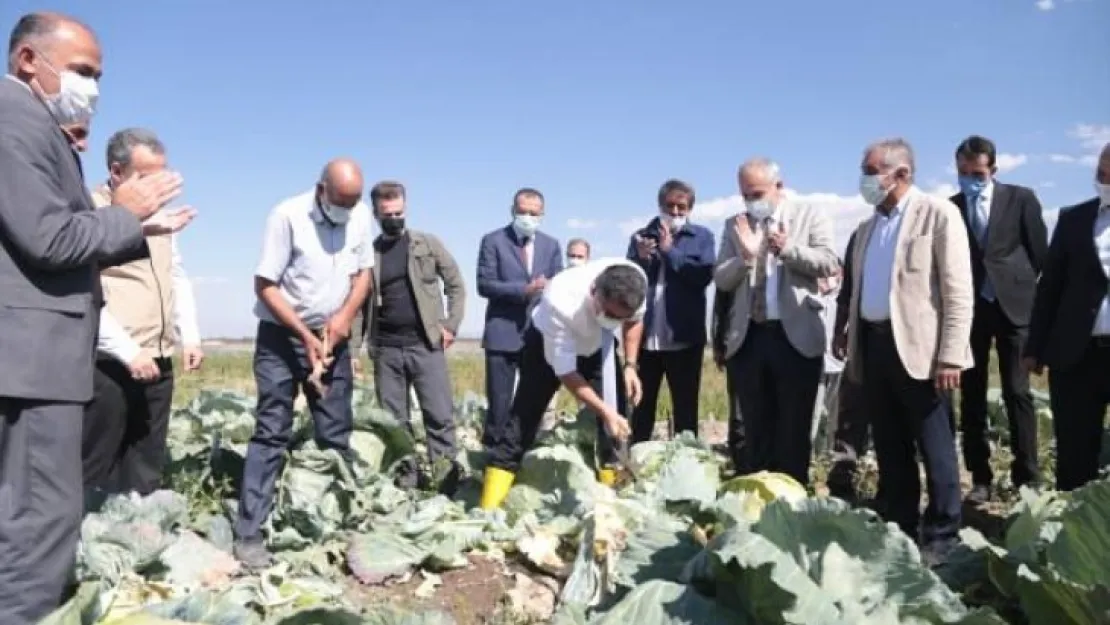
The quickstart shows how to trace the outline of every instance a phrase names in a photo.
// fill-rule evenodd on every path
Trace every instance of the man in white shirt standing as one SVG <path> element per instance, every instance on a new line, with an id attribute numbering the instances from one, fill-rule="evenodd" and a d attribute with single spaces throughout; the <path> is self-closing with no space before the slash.
<path id="1" fill-rule="evenodd" d="M 292 434 L 294 401 L 299 391 L 305 392 L 318 447 L 348 453 L 353 419 L 352 407 L 353 379 L 349 342 L 353 322 L 370 291 L 370 271 L 374 263 L 370 209 L 362 200 L 363 176 L 358 164 L 349 159 L 334 159 L 324 168 L 314 190 L 287 199 L 275 207 L 268 218 L 259 263 L 255 273 L 256 315 L 259 319 L 254 358 L 254 372 L 258 395 L 255 431 L 247 450 L 240 494 L 234 554 L 250 570 L 265 568 L 272 562 L 261 529 L 272 508 L 276 481 Z"/>
<path id="2" fill-rule="evenodd" d="M 87 405 L 82 454 L 85 487 L 113 492 L 137 492 L 145 496 L 161 486 L 174 384 L 172 356 L 180 338 L 186 372 L 198 369 L 203 361 L 192 286 L 182 264 L 175 234 L 146 237 L 151 256 L 100 271 L 106 304 L 100 318 L 93 400 Z M 145 176 L 166 170 L 167 155 L 163 144 L 154 132 L 140 128 L 126 128 L 109 137 L 106 152 L 109 179 L 91 193 L 97 209 L 110 205 L 112 189 L 134 174 Z"/>
<path id="3" fill-rule="evenodd" d="M 850 264 L 852 272 L 846 335 L 836 336 L 837 354 L 846 356 L 846 374 L 861 384 L 859 400 L 867 412 L 879 467 L 882 514 L 886 521 L 896 523 L 910 538 L 920 538 L 923 559 L 931 565 L 943 563 L 954 544 L 961 520 L 960 476 L 949 404 L 951 391 L 959 387 L 961 373 L 972 365 L 970 341 L 973 305 L 973 286 L 968 233 L 953 202 L 924 193 L 914 184 L 915 160 L 911 146 L 901 138 L 880 140 L 866 147 L 861 165 L 860 192 L 864 201 L 876 207 L 873 215 L 856 229 Z M 922 515 L 919 453 L 924 464 L 928 502 Z"/>
<path id="4" fill-rule="evenodd" d="M 561 383 L 579 400 L 598 415 L 598 454 L 601 471 L 612 472 L 617 459 L 613 438 L 624 441 L 629 435 L 629 424 L 623 415 L 625 400 L 638 403 L 641 391 L 635 360 L 641 337 L 648 278 L 641 269 L 627 260 L 607 258 L 565 269 L 549 281 L 538 304 L 532 310 L 520 354 L 520 375 L 510 414 L 517 424 L 510 435 L 487 449 L 488 458 L 480 504 L 484 510 L 498 508 L 511 486 L 522 457 L 535 440 L 545 410 Z M 622 329 L 625 360 L 622 390 L 617 383 L 617 361 L 614 354 L 615 332 Z M 602 482 L 610 481 L 599 471 Z"/>

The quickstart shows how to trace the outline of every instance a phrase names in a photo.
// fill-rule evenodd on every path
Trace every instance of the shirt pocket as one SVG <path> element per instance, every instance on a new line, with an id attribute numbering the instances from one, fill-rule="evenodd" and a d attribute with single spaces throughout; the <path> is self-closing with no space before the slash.
<path id="1" fill-rule="evenodd" d="M 421 246 L 412 250 L 413 256 L 413 268 L 415 269 L 416 277 L 419 281 L 425 284 L 435 284 L 438 280 L 438 274 L 436 266 L 436 259 L 429 248 Z"/>
<path id="2" fill-rule="evenodd" d="M 916 273 L 926 272 L 931 265 L 932 259 L 933 237 L 928 235 L 912 237 L 907 243 L 906 247 L 905 266 L 907 272 Z"/>
<path id="3" fill-rule="evenodd" d="M 336 265 L 339 272 L 344 275 L 355 275 L 359 270 L 359 252 L 357 248 L 345 248 L 337 254 Z"/>

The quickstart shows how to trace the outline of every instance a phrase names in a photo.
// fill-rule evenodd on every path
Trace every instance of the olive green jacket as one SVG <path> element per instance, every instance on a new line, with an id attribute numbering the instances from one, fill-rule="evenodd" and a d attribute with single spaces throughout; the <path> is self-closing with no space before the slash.
<path id="1" fill-rule="evenodd" d="M 433 346 L 441 346 L 443 338 L 442 330 L 446 329 L 456 336 L 464 316 L 466 293 L 465 283 L 456 261 L 437 237 L 421 231 L 407 230 L 404 235 L 408 244 L 407 274 L 413 292 L 418 314 L 427 337 Z M 377 317 L 382 301 L 379 287 L 381 259 L 380 245 L 381 235 L 374 240 L 375 261 L 372 271 L 371 293 L 352 325 L 351 345 L 357 350 L 364 342 L 368 347 L 370 357 L 374 358 L 374 336 Z M 447 300 L 447 311 L 444 315 L 444 295 Z"/>

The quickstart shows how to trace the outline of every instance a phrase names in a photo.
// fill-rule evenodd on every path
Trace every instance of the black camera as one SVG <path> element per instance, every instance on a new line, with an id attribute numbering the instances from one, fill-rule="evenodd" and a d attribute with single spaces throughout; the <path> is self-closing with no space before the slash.
<path id="1" fill-rule="evenodd" d="M 637 231 L 635 234 L 639 239 L 653 241 L 658 244 L 660 238 L 660 234 L 658 226 L 654 225 L 643 228 Z"/>

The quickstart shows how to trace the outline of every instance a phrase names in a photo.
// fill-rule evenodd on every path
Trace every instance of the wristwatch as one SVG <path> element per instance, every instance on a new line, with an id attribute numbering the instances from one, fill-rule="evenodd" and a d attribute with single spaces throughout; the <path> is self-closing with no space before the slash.
<path id="1" fill-rule="evenodd" d="M 625 360 L 623 367 L 626 369 L 632 369 L 638 372 L 638 365 L 635 361 Z"/>

